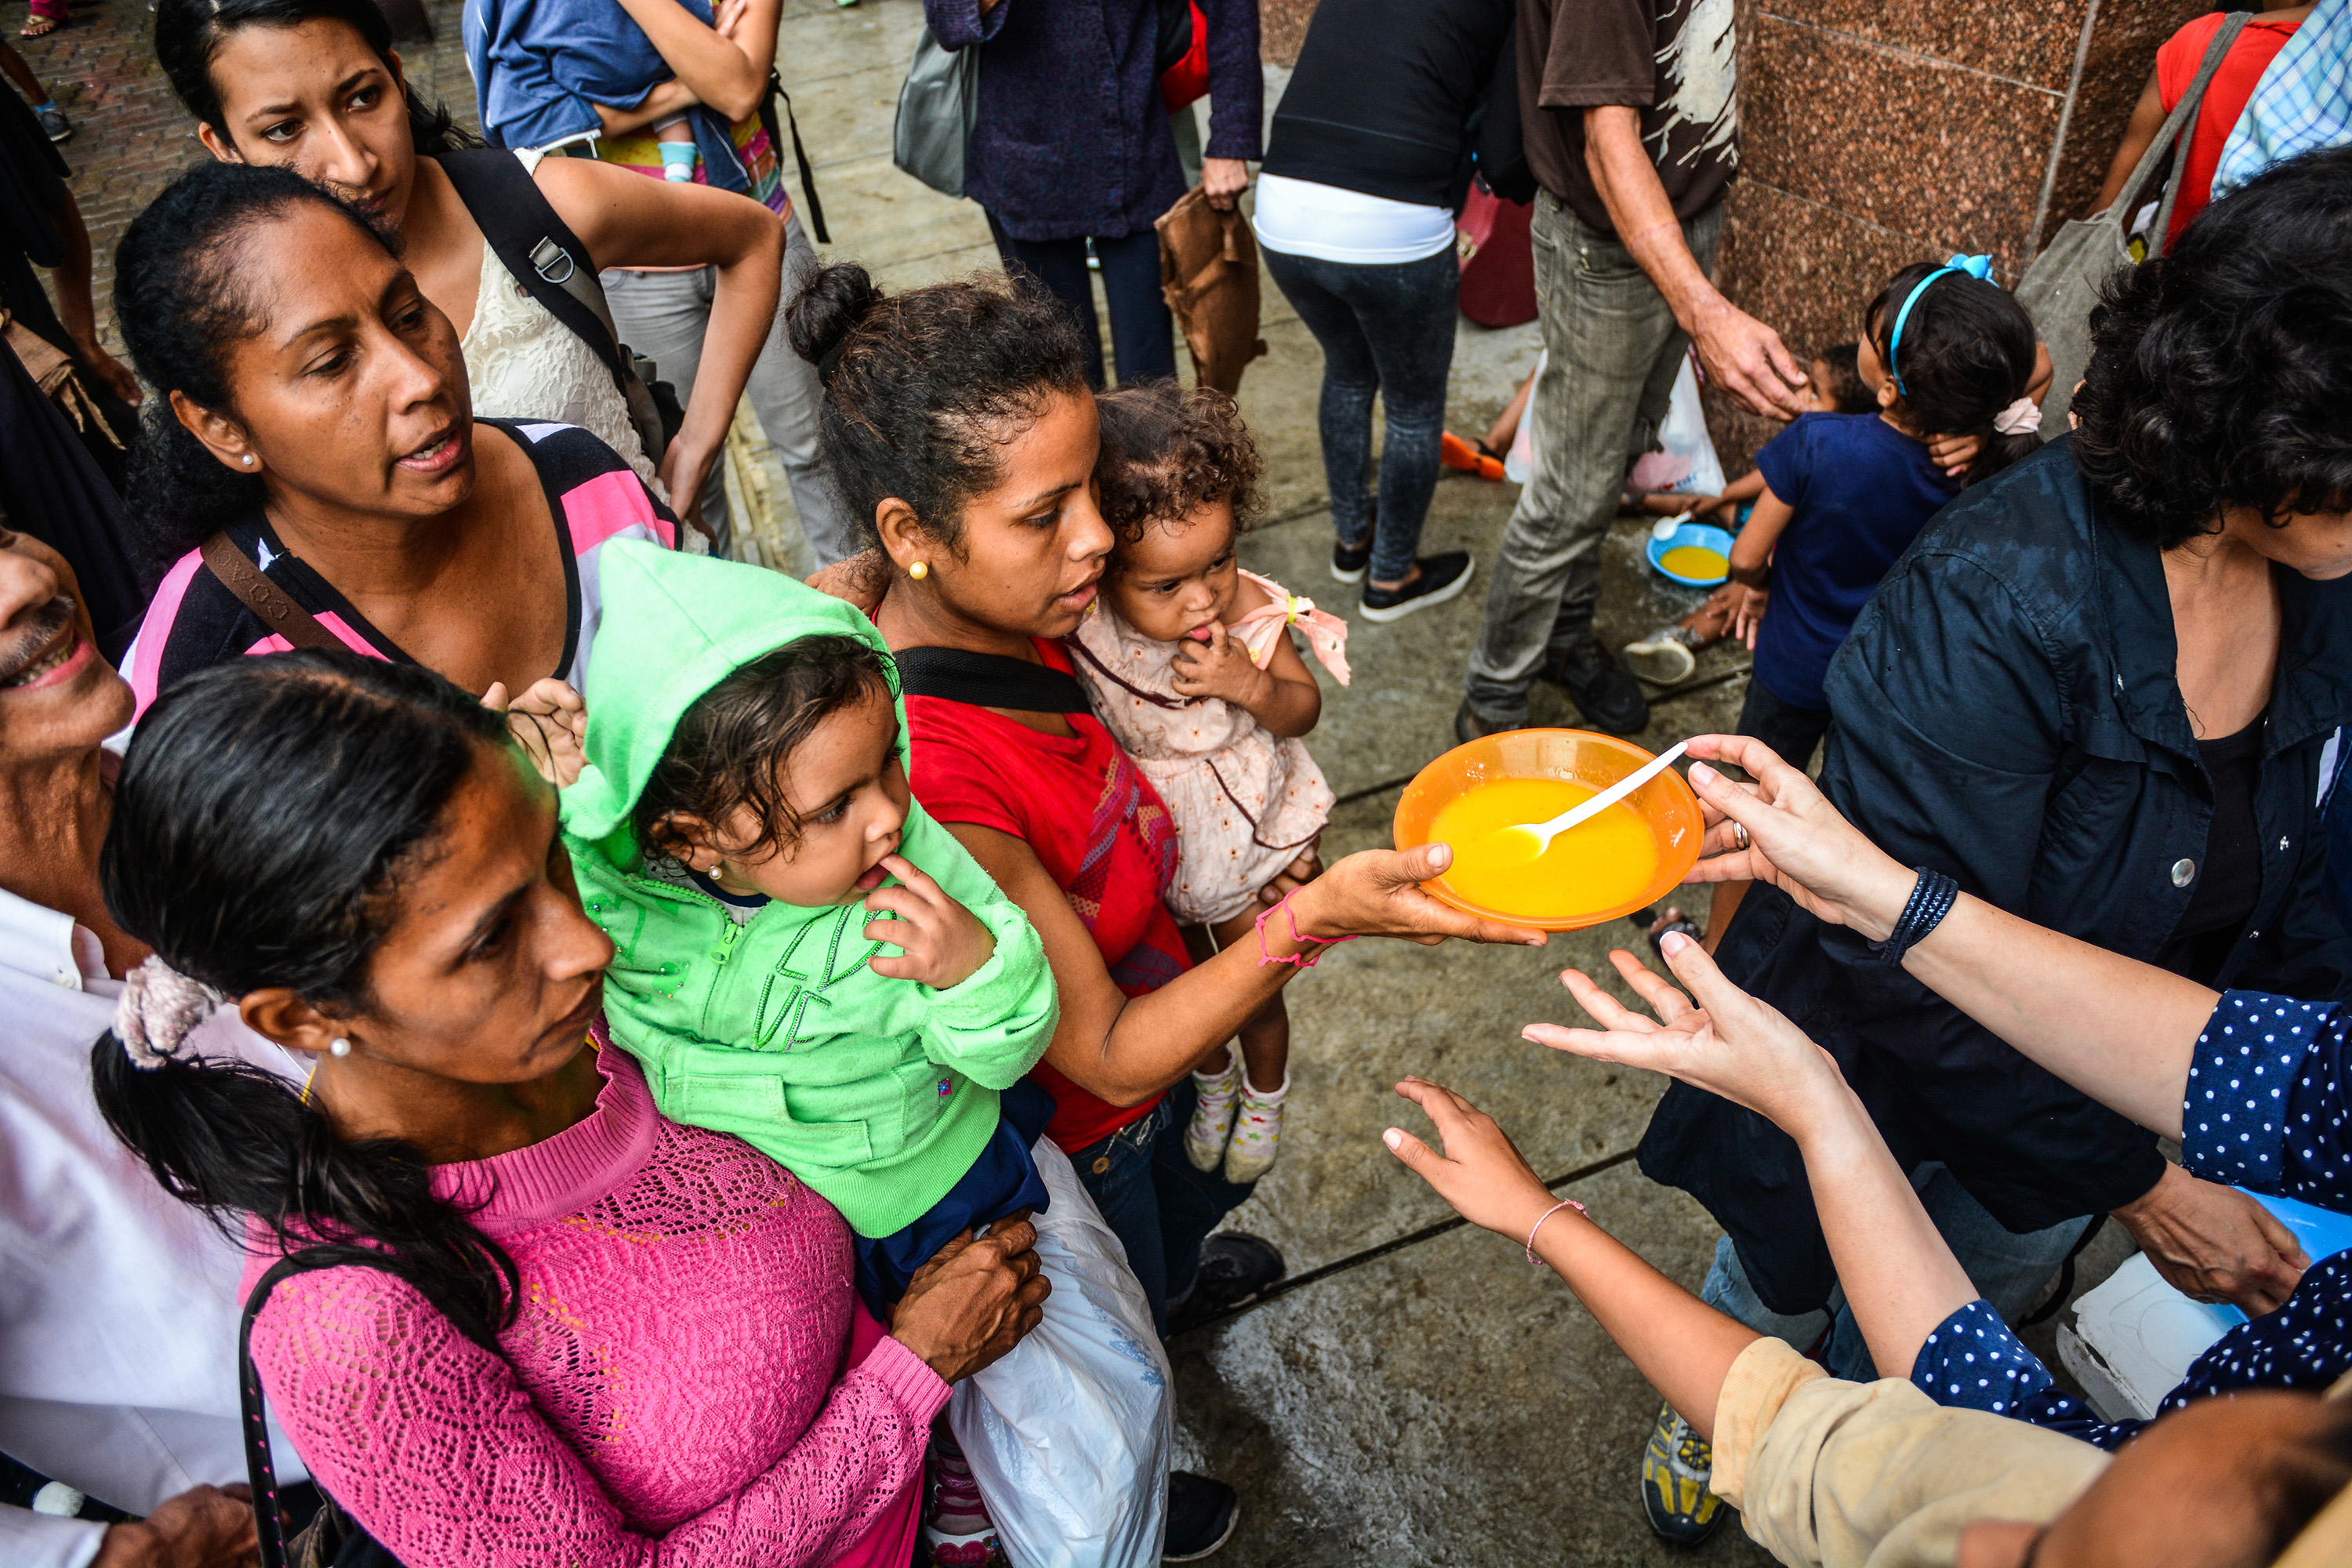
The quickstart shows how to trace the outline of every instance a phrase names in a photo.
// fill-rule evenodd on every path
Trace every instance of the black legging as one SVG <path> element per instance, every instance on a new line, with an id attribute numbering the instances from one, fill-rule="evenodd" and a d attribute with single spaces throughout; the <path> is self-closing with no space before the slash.
<path id="1" fill-rule="evenodd" d="M 1095 237 L 1093 243 L 1106 292 L 1119 382 L 1124 384 L 1176 376 L 1172 317 L 1161 291 L 1157 231 L 1148 229 L 1118 238 Z M 1006 268 L 1024 268 L 1070 310 L 1087 344 L 1088 380 L 1097 391 L 1105 385 L 1105 369 L 1084 237 L 1031 242 L 1012 237 L 991 214 L 990 226 Z"/>

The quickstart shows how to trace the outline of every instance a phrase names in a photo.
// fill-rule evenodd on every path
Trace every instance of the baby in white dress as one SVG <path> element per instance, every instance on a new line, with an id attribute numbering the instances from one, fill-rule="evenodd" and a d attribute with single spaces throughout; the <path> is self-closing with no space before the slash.
<path id="1" fill-rule="evenodd" d="M 1254 923 L 1318 867 L 1314 852 L 1335 797 L 1300 741 L 1319 718 L 1320 690 L 1286 634 L 1292 625 L 1305 631 L 1319 659 L 1346 684 L 1345 624 L 1236 564 L 1236 536 L 1252 506 L 1259 458 L 1228 398 L 1159 384 L 1123 388 L 1100 397 L 1102 511 L 1118 537 L 1097 609 L 1075 636 L 1076 665 L 1104 722 L 1160 794 L 1178 829 L 1181 855 L 1166 900 L 1197 960 L 1236 942 L 1256 942 Z M 1288 1019 L 1279 992 L 1241 1027 L 1241 1064 L 1225 1049 L 1193 1074 L 1199 1100 L 1185 1140 L 1192 1164 L 1240 1184 L 1254 1181 L 1274 1163 L 1287 1084 Z"/>

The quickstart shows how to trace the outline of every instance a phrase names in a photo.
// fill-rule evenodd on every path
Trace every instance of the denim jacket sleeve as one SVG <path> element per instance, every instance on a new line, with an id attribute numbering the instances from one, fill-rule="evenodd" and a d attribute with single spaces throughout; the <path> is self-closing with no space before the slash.
<path id="1" fill-rule="evenodd" d="M 1260 58 L 1260 19 L 1258 0 L 1199 0 L 1207 29 L 1211 121 L 1203 156 L 1253 161 L 1262 156 L 1264 78 Z"/>
<path id="2" fill-rule="evenodd" d="M 2078 703 L 2053 640 L 2002 580 L 1968 554 L 1915 548 L 1888 575 L 1832 662 L 1827 687 L 1835 715 L 1822 784 L 1832 800 L 1860 830 L 1906 865 L 1932 867 L 1957 878 L 1963 889 L 2011 910 L 2028 910 L 2053 790 Z M 2089 1100 L 2018 1054 L 1841 928 L 1823 931 L 1822 945 L 1851 1007 L 1855 1037 L 1897 1062 L 1907 1113 L 1933 1125 L 1955 1174 L 2007 1227 L 2022 1232 L 2137 1199 L 2163 1173 L 2153 1136 Z"/>
<path id="3" fill-rule="evenodd" d="M 1000 0 L 984 14 L 976 0 L 924 0 L 925 19 L 933 36 L 942 47 L 951 51 L 990 41 L 1003 29 L 1014 0 Z"/>

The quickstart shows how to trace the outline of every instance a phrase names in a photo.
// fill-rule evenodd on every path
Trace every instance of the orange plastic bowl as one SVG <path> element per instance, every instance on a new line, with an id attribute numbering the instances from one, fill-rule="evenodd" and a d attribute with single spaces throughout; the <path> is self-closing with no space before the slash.
<path id="1" fill-rule="evenodd" d="M 1652 760 L 1654 754 L 1618 738 L 1580 730 L 1524 729 L 1497 733 L 1454 748 L 1427 764 L 1404 790 L 1394 814 L 1393 838 L 1400 851 L 1430 842 L 1430 826 L 1441 808 L 1472 788 L 1503 778 L 1556 779 L 1605 790 Z M 1698 802 L 1680 774 L 1670 767 L 1645 784 L 1626 802 L 1649 824 L 1657 841 L 1660 861 L 1655 878 L 1636 899 L 1598 910 L 1565 911 L 1545 919 L 1504 914 L 1462 896 L 1442 877 L 1423 886 L 1439 900 L 1472 914 L 1554 931 L 1593 926 L 1643 909 L 1682 882 L 1698 858 L 1704 825 Z"/>

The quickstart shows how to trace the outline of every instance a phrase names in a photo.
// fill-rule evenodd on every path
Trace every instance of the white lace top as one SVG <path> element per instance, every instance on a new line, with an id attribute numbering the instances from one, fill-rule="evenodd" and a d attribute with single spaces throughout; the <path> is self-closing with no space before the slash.
<path id="1" fill-rule="evenodd" d="M 483 245 L 480 287 L 472 321 L 460 344 L 472 391 L 473 411 L 477 416 L 575 425 L 589 431 L 618 453 L 663 501 L 669 499 L 642 446 L 626 405 L 604 361 L 590 345 L 523 289 L 488 244 Z M 518 153 L 527 170 L 536 170 L 537 153 Z"/>

